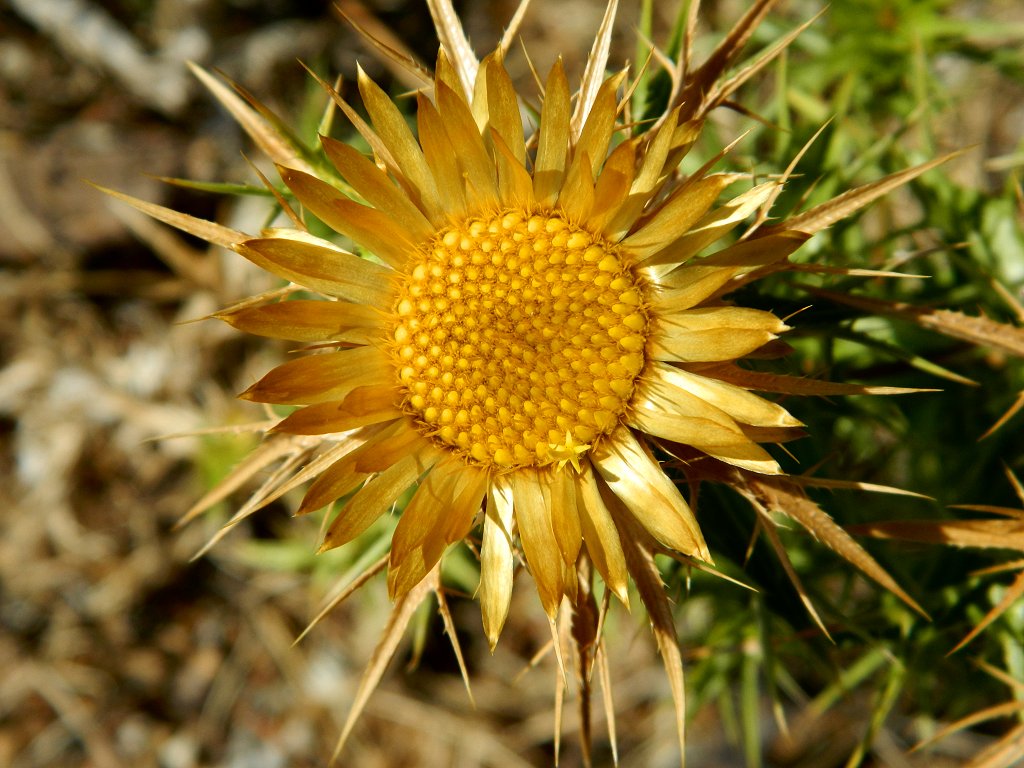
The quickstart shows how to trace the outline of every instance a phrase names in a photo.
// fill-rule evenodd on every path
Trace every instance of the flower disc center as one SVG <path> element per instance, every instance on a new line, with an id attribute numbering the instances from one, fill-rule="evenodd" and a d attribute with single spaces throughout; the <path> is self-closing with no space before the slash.
<path id="1" fill-rule="evenodd" d="M 405 396 L 403 407 L 431 439 L 478 465 L 505 468 L 573 462 L 618 425 L 633 393 L 635 380 L 643 367 L 649 320 L 640 285 L 616 248 L 596 235 L 570 223 L 557 212 L 535 213 L 513 209 L 491 216 L 475 217 L 441 231 L 415 255 L 396 301 L 391 349 Z"/>

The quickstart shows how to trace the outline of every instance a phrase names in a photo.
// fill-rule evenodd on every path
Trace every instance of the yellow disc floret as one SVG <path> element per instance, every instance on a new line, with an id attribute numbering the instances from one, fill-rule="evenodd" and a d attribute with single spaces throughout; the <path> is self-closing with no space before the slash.
<path id="1" fill-rule="evenodd" d="M 396 303 L 391 349 L 405 396 L 403 406 L 431 439 L 478 465 L 505 468 L 571 463 L 620 423 L 642 368 L 649 323 L 641 285 L 616 248 L 599 236 L 568 222 L 559 212 L 534 213 L 510 210 L 491 216 L 476 217 L 437 233 L 412 259 Z"/>

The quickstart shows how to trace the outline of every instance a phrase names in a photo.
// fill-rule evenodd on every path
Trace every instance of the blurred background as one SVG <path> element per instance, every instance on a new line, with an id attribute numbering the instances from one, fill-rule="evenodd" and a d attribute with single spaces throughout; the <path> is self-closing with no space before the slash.
<path id="1" fill-rule="evenodd" d="M 174 522 L 258 443 L 246 432 L 164 437 L 267 418 L 260 407 L 233 398 L 287 354 L 287 348 L 200 318 L 273 283 L 240 258 L 178 235 L 109 200 L 84 179 L 253 233 L 267 222 L 271 203 L 261 194 L 222 195 L 163 183 L 156 176 L 259 186 L 243 154 L 256 155 L 243 133 L 186 70 L 186 59 L 225 72 L 312 140 L 327 101 L 298 61 L 350 88 L 357 62 L 396 94 L 404 88 L 341 17 L 340 9 L 378 35 L 392 35 L 430 65 L 438 44 L 424 3 L 395 0 L 8 0 L 0 6 L 0 646 L 0 766 L 269 767 L 325 765 L 390 608 L 382 580 L 373 581 L 295 646 L 297 636 L 372 545 L 315 557 L 319 520 L 289 518 L 295 499 L 276 504 L 235 529 L 202 558 L 192 559 L 246 494 L 243 487 L 216 511 L 179 529 Z M 1016 0 L 836 0 L 785 56 L 740 93 L 747 111 L 722 111 L 710 132 L 724 143 L 754 126 L 733 162 L 762 173 L 780 170 L 825 119 L 837 118 L 809 158 L 799 189 L 859 183 L 962 146 L 973 150 L 870 212 L 856 230 L 839 227 L 808 254 L 835 265 L 893 266 L 939 276 L 890 295 L 1020 322 L 996 282 L 1020 302 L 1024 268 L 1017 175 L 1024 160 L 1024 10 Z M 1019 602 L 967 653 L 948 661 L 944 655 L 1002 596 L 1000 580 L 969 574 L 1008 559 L 887 543 L 871 549 L 937 620 L 926 627 L 820 547 L 795 533 L 787 539 L 795 565 L 838 629 L 836 646 L 817 636 L 770 555 L 754 552 L 747 573 L 774 601 L 714 580 L 665 570 L 679 606 L 691 697 L 691 766 L 967 765 L 982 749 L 1019 730 L 1019 711 L 943 741 L 924 758 L 904 754 L 913 741 L 972 711 L 1024 696 L 1024 611 Z M 946 504 L 1022 506 L 1002 468 L 1024 468 L 1018 416 L 985 442 L 976 442 L 1024 390 L 1020 361 L 1003 352 L 895 326 L 849 327 L 848 347 L 825 349 L 813 328 L 849 318 L 810 314 L 788 371 L 947 390 L 932 398 L 795 406 L 815 436 L 797 450 L 806 467 L 825 460 L 824 476 L 901 485 L 937 498 L 934 503 L 836 493 L 821 501 L 840 522 L 949 515 Z M 549 635 L 529 579 L 518 580 L 509 627 L 492 657 L 480 632 L 471 557 L 451 565 L 452 606 L 474 684 L 471 706 L 436 612 L 425 612 L 371 702 L 339 764 L 356 766 L 531 766 L 552 762 L 555 668 L 549 655 L 530 665 Z M 618 746 L 622 766 L 678 765 L 669 690 L 642 615 L 618 612 L 607 625 Z M 574 82 L 605 10 L 598 0 L 569 0 L 530 9 L 520 36 L 541 73 L 561 54 Z M 664 46 L 677 16 L 676 3 L 622 1 L 611 62 L 636 60 L 640 27 Z M 709 495 L 702 520 L 718 525 L 718 551 L 742 574 L 749 515 Z M 489 52 L 516 6 L 513 2 L 455 3 L 478 54 Z M 825 6 L 812 0 L 793 0 L 770 16 L 750 45 L 760 50 Z M 706 1 L 698 52 L 707 52 L 749 4 L 738 0 Z M 562 766 L 580 766 L 575 702 L 569 697 L 563 727 Z M 595 764 L 611 764 L 604 708 L 596 706 Z M 534 93 L 521 49 L 508 64 L 527 93 Z M 970 665 L 973 658 L 1021 682 L 1018 689 Z M 799 301 L 778 288 L 778 302 Z"/>

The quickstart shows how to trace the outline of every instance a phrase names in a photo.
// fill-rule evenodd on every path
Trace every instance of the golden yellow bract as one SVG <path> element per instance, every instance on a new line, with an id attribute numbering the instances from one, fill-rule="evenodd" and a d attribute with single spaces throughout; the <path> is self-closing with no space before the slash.
<path id="1" fill-rule="evenodd" d="M 636 376 L 642 371 L 649 323 L 641 284 L 619 250 L 600 235 L 569 223 L 561 211 L 534 212 L 512 209 L 489 216 L 475 217 L 439 232 L 411 261 L 396 301 L 392 353 L 404 393 L 403 406 L 426 435 L 477 465 L 502 469 L 571 461 L 577 467 L 579 456 L 618 425 L 634 392 Z"/>

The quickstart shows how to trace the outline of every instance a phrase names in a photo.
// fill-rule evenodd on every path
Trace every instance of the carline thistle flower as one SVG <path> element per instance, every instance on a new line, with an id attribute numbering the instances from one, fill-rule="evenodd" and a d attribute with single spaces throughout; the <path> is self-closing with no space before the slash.
<path id="1" fill-rule="evenodd" d="M 327 529 L 321 552 L 351 542 L 415 488 L 396 525 L 387 560 L 387 581 L 397 616 L 441 588 L 437 567 L 447 548 L 479 530 L 480 600 L 484 631 L 493 649 L 507 616 L 517 560 L 521 553 L 553 628 L 561 609 L 592 618 L 595 645 L 577 647 L 584 671 L 594 663 L 598 624 L 593 573 L 625 604 L 631 576 L 650 615 L 671 682 L 682 740 L 682 671 L 670 611 L 652 555 L 667 552 L 696 565 L 712 560 L 694 512 L 657 457 L 667 458 L 693 483 L 706 479 L 730 483 L 767 516 L 768 504 L 798 500 L 787 512 L 882 584 L 913 602 L 830 518 L 808 516 L 798 485 L 768 479 L 783 473 L 761 443 L 778 443 L 801 435 L 799 420 L 755 391 L 795 394 L 843 394 L 873 389 L 759 374 L 736 364 L 788 328 L 771 312 L 732 305 L 725 297 L 735 288 L 786 266 L 786 259 L 811 235 L 935 164 L 927 164 L 851 192 L 786 221 L 764 226 L 784 178 L 750 186 L 750 175 L 711 172 L 721 155 L 689 175 L 677 169 L 700 135 L 705 116 L 772 57 L 768 55 L 727 81 L 721 77 L 773 2 L 756 2 L 701 68 L 682 61 L 671 71 L 672 95 L 652 127 L 626 123 L 627 72 L 604 76 L 614 2 L 610 4 L 580 88 L 574 96 L 560 60 L 545 77 L 536 131 L 524 133 L 523 104 L 504 66 L 505 45 L 478 63 L 449 4 L 431 2 L 442 44 L 434 72 L 416 93 L 415 132 L 385 92 L 360 70 L 358 87 L 369 123 L 325 83 L 328 91 L 373 152 L 368 157 L 342 141 L 321 137 L 329 172 L 277 155 L 280 176 L 298 206 L 356 245 L 364 256 L 310 234 L 283 195 L 277 195 L 296 225 L 251 236 L 119 195 L 153 216 L 233 250 L 291 285 L 218 314 L 241 331 L 325 347 L 273 369 L 241 396 L 256 402 L 300 407 L 275 425 L 269 439 L 286 447 L 262 453 L 246 472 L 289 454 L 294 468 L 258 494 L 235 520 L 310 479 L 301 514 L 343 501 Z M 251 130 L 263 118 L 220 85 L 213 90 Z M 378 662 L 365 679 L 344 736 L 384 670 Z M 707 249 L 754 216 L 756 221 L 731 244 L 707 255 Z M 299 289 L 322 295 L 321 299 L 289 299 Z M 722 203 L 723 192 L 747 187 Z"/>
<path id="2" fill-rule="evenodd" d="M 266 375 L 242 396 L 258 402 L 304 406 L 274 428 L 288 434 L 338 434 L 359 428 L 358 440 L 311 485 L 300 511 L 318 509 L 356 490 L 328 529 L 323 549 L 348 543 L 361 533 L 419 478 L 424 478 L 396 526 L 387 580 L 392 598 L 400 598 L 427 576 L 446 548 L 483 522 L 481 597 L 485 628 L 492 645 L 498 640 L 511 592 L 516 533 L 548 616 L 576 592 L 576 563 L 583 548 L 612 592 L 626 600 L 627 568 L 615 518 L 627 516 L 665 548 L 707 560 L 711 559 L 693 512 L 650 453 L 651 438 L 693 447 L 730 465 L 776 474 L 779 466 L 755 441 L 756 431 L 800 426 L 783 408 L 729 382 L 712 368 L 762 347 L 786 326 L 769 312 L 725 305 L 715 295 L 735 275 L 786 257 L 804 238 L 787 233 L 736 245 L 690 266 L 692 256 L 758 208 L 777 185 L 769 181 L 715 208 L 720 192 L 741 178 L 738 174 L 693 174 L 650 209 L 677 163 L 699 133 L 699 124 L 678 123 L 676 110 L 650 136 L 621 142 L 610 154 L 621 76 L 604 81 L 577 139 L 572 137 L 569 87 L 559 62 L 547 78 L 532 174 L 529 169 L 517 97 L 499 56 L 482 63 L 475 98 L 465 95 L 442 51 L 434 84 L 435 103 L 418 96 L 418 143 L 385 93 L 362 73 L 358 85 L 374 127 L 364 129 L 385 169 L 344 144 L 324 137 L 324 150 L 342 177 L 370 206 L 355 202 L 327 183 L 299 170 L 280 168 L 284 182 L 305 209 L 379 258 L 380 265 L 293 229 L 237 243 L 237 251 L 284 278 L 339 299 L 332 302 L 290 301 L 244 309 L 230 317 L 233 324 L 301 328 L 301 340 L 335 340 L 343 348 L 289 362 Z"/>
<path id="3" fill-rule="evenodd" d="M 650 437 L 690 446 L 728 463 L 761 472 L 780 472 L 774 460 L 743 429 L 799 427 L 784 409 L 714 375 L 706 366 L 737 358 L 764 345 L 786 326 L 770 313 L 708 301 L 730 277 L 791 252 L 802 239 L 788 235 L 737 245 L 695 268 L 685 265 L 695 253 L 762 203 L 775 185 L 768 182 L 711 211 L 722 189 L 740 178 L 732 173 L 690 177 L 651 212 L 644 212 L 663 186 L 674 161 L 696 137 L 696 125 L 678 125 L 673 112 L 648 141 L 625 141 L 605 159 L 615 126 L 617 77 L 604 82 L 577 141 L 571 141 L 569 88 L 559 63 L 547 79 L 533 175 L 528 170 L 516 94 L 498 56 L 481 64 L 484 100 L 462 97 L 443 53 L 434 87 L 437 106 L 421 95 L 418 106 L 419 144 L 385 94 L 364 75 L 359 82 L 386 171 L 346 145 L 324 138 L 325 151 L 343 178 L 372 206 L 358 204 L 310 174 L 282 167 L 284 183 L 307 210 L 381 259 L 378 265 L 294 230 L 239 243 L 238 251 L 275 273 L 340 299 L 332 303 L 286 302 L 243 310 L 231 320 L 309 327 L 326 340 L 343 335 L 345 348 L 292 361 L 272 371 L 242 396 L 260 402 L 304 406 L 274 428 L 290 434 L 336 434 L 360 427 L 360 446 L 334 462 L 310 487 L 301 509 L 317 509 L 358 489 L 327 531 L 325 548 L 344 544 L 360 534 L 420 477 L 424 478 L 394 531 L 388 581 L 392 597 L 402 597 L 434 567 L 446 546 L 464 538 L 481 516 L 483 527 L 481 590 L 485 627 L 493 645 L 504 619 L 512 577 L 513 531 L 517 532 L 546 611 L 553 617 L 563 596 L 575 595 L 575 565 L 585 539 L 587 553 L 611 590 L 625 600 L 626 568 L 613 514 L 629 515 L 664 547 L 706 560 L 710 555 L 688 504 L 650 455 Z"/>

